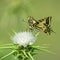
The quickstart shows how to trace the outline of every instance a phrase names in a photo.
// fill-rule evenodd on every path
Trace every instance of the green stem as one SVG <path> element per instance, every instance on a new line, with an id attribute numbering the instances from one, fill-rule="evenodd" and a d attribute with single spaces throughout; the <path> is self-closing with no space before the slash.
<path id="1" fill-rule="evenodd" d="M 0 47 L 0 49 L 13 49 L 15 47 Z"/>
<path id="2" fill-rule="evenodd" d="M 42 46 L 33 46 L 31 47 L 37 49 L 44 48 Z"/>
<path id="3" fill-rule="evenodd" d="M 38 46 L 32 46 L 32 48 L 40 49 L 42 48 L 46 48 L 48 47 Z"/>
<path id="4" fill-rule="evenodd" d="M 28 57 L 25 51 L 26 50 L 22 50 L 23 54 L 27 57 Z"/>
<path id="5" fill-rule="evenodd" d="M 11 44 L 11 46 L 9 46 L 9 44 L 5 46 L 0 46 L 0 49 L 17 49 L 16 45 L 18 44 L 13 45 L 15 44 Z"/>
<path id="6" fill-rule="evenodd" d="M 49 52 L 47 53 L 55 54 L 55 53 L 46 49 L 40 49 L 40 51 Z"/>
<path id="7" fill-rule="evenodd" d="M 34 60 L 31 54 L 30 53 L 29 51 L 28 54 L 32 60 Z"/>
<path id="8" fill-rule="evenodd" d="M 16 54 L 18 55 L 14 58 L 17 58 L 22 55 L 20 54 Z"/>
<path id="9" fill-rule="evenodd" d="M 24 54 L 23 56 L 22 54 L 23 59 L 22 60 L 26 59 L 25 58 Z"/>
<path id="10" fill-rule="evenodd" d="M 1 60 L 9 56 L 15 52 L 16 51 L 13 51 L 8 54 L 0 58 L 0 60 Z"/>
<path id="11" fill-rule="evenodd" d="M 1 46 L 13 46 L 15 44 L 11 43 L 13 44 L 6 44 L 0 45 Z"/>

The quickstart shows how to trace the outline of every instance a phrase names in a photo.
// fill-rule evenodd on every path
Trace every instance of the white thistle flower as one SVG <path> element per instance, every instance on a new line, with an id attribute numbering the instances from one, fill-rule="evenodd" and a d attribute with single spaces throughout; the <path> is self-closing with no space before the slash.
<path id="1" fill-rule="evenodd" d="M 25 46 L 30 45 L 31 45 L 36 41 L 34 40 L 35 38 L 31 32 L 19 32 L 21 33 L 16 33 L 12 38 L 13 42 L 19 44 L 21 46 L 27 47 Z"/>

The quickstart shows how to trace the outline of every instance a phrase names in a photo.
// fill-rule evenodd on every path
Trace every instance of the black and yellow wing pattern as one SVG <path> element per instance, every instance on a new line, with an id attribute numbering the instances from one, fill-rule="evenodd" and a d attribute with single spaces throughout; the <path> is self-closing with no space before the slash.
<path id="1" fill-rule="evenodd" d="M 29 25 L 29 29 L 32 30 L 36 30 L 40 31 L 41 30 L 45 33 L 52 34 L 50 33 L 54 31 L 51 29 L 51 21 L 52 17 L 50 16 L 39 20 L 35 20 L 34 18 L 30 16 L 28 20 Z"/>

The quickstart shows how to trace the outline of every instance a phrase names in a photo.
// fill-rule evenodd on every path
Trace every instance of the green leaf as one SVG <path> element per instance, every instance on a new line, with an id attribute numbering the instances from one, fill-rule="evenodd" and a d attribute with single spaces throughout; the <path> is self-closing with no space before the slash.
<path id="1" fill-rule="evenodd" d="M 1 60 L 9 56 L 15 52 L 15 50 L 6 55 L 0 58 L 0 60 Z"/>
<path id="2" fill-rule="evenodd" d="M 55 53 L 46 49 L 40 49 L 40 51 L 47 52 L 52 54 L 56 54 Z"/>

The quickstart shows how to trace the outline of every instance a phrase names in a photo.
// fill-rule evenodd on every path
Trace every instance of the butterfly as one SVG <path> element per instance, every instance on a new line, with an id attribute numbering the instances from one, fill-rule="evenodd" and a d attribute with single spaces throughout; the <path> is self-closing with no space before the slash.
<path id="1" fill-rule="evenodd" d="M 51 16 L 38 20 L 37 20 L 30 16 L 28 19 L 29 29 L 31 30 L 35 30 L 40 31 L 41 30 L 45 33 L 50 35 L 52 31 L 53 32 L 54 32 L 51 27 L 51 21 L 52 17 Z"/>

